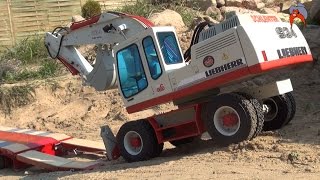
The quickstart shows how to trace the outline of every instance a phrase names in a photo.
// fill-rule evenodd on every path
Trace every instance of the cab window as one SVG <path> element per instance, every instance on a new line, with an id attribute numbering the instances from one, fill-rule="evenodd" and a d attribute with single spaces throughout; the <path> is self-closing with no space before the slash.
<path id="1" fill-rule="evenodd" d="M 148 36 L 149 37 L 144 38 L 143 43 L 144 50 L 148 65 L 151 77 L 155 80 L 157 79 L 161 76 L 162 72 L 161 66 L 160 63 L 157 52 L 156 51 L 152 37 Z"/>
<path id="2" fill-rule="evenodd" d="M 157 35 L 159 42 L 160 48 L 166 64 L 173 64 L 182 63 L 183 61 L 178 45 L 177 40 L 176 42 L 175 34 L 172 32 L 158 32 Z"/>
<path id="3" fill-rule="evenodd" d="M 117 60 L 118 74 L 120 82 L 120 86 L 123 94 L 125 98 L 128 98 L 137 94 L 143 90 L 148 86 L 148 84 L 139 53 L 138 46 L 135 44 L 133 44 L 117 52 Z"/>

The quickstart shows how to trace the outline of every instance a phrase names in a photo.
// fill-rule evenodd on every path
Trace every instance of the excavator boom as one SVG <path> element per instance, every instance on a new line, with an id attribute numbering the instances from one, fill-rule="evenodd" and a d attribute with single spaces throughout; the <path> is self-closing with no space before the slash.
<path id="1" fill-rule="evenodd" d="M 115 88 L 116 82 L 115 62 L 113 55 L 113 47 L 129 38 L 134 37 L 137 33 L 142 32 L 153 25 L 151 22 L 142 17 L 113 12 L 107 12 L 87 20 L 73 23 L 70 27 L 58 27 L 52 32 L 47 32 L 45 36 L 45 44 L 51 57 L 59 59 L 69 70 L 74 75 L 80 74 L 86 84 L 91 86 L 100 91 Z M 93 44 L 97 46 L 97 57 L 94 65 L 89 63 L 81 54 L 76 47 L 79 45 L 89 45 Z"/>

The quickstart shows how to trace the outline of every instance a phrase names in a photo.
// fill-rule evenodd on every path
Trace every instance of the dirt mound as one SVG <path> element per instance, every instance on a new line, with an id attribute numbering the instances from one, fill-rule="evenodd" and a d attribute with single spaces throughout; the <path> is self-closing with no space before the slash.
<path id="1" fill-rule="evenodd" d="M 139 119 L 152 115 L 160 110 L 158 106 L 153 110 L 147 110 L 139 113 L 131 114 L 127 114 L 117 90 L 112 90 L 104 92 L 96 92 L 92 87 L 83 87 L 80 80 L 70 76 L 68 76 L 54 80 L 49 83 L 45 81 L 32 84 L 35 88 L 35 100 L 29 105 L 13 110 L 9 116 L 5 117 L 4 112 L 1 113 L 0 122 L 9 126 L 56 132 L 69 132 L 70 135 L 83 138 L 96 139 L 100 139 L 99 134 L 100 126 L 106 124 L 110 124 L 116 133 L 119 127 L 119 126 L 129 120 Z"/>
<path id="2" fill-rule="evenodd" d="M 180 14 L 172 10 L 167 9 L 159 13 L 155 13 L 150 16 L 152 17 L 149 17 L 149 20 L 157 26 L 174 26 L 177 32 L 182 32 L 186 30 L 186 27 L 184 23 Z"/>

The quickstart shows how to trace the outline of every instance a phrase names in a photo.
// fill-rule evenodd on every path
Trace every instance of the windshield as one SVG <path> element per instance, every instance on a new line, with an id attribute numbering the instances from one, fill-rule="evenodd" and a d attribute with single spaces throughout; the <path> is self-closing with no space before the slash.
<path id="1" fill-rule="evenodd" d="M 120 86 L 123 94 L 125 98 L 128 98 L 133 96 L 137 94 L 143 90 L 147 88 L 148 84 L 145 73 L 140 56 L 138 46 L 135 44 L 133 44 L 117 52 L 117 60 L 118 74 L 120 82 Z"/>
<path id="2" fill-rule="evenodd" d="M 173 32 L 158 32 L 157 35 L 159 42 L 161 51 L 166 64 L 173 64 L 182 63 L 183 61 L 178 44 L 176 40 L 175 35 Z"/>
<path id="3" fill-rule="evenodd" d="M 151 36 L 147 36 L 147 37 L 143 39 L 143 44 L 145 55 L 146 56 L 149 69 L 151 76 L 154 80 L 158 79 L 161 76 L 162 72 L 162 71 L 159 59 L 155 48 L 153 40 Z"/>

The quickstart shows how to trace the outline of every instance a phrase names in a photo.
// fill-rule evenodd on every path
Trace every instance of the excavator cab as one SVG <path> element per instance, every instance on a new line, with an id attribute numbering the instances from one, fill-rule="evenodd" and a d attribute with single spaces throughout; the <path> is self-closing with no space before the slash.
<path id="1" fill-rule="evenodd" d="M 116 65 L 118 76 L 119 87 L 125 101 L 126 102 L 131 105 L 159 96 L 164 93 L 168 93 L 172 91 L 171 85 L 167 74 L 172 70 L 181 68 L 186 65 L 174 30 L 172 27 L 154 27 L 148 29 L 144 32 L 128 40 L 124 43 L 115 47 L 115 52 Z"/>

